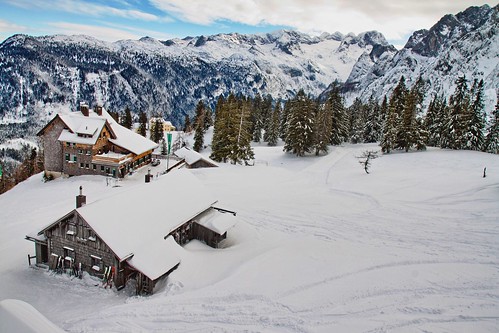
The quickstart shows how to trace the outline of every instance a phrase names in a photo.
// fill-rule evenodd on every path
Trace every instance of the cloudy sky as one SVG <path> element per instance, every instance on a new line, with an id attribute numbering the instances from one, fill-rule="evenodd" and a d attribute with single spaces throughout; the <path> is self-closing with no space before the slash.
<path id="1" fill-rule="evenodd" d="M 108 41 L 114 41 L 122 39 L 137 39 L 143 36 L 150 36 L 160 39 L 234 32 L 245 33 L 257 33 L 274 31 L 280 29 L 292 29 L 313 34 L 324 32 L 358 33 L 370 30 L 377 30 L 383 33 L 390 42 L 397 46 L 403 46 L 412 32 L 422 28 L 429 28 L 445 14 L 455 14 L 471 6 L 487 4 L 494 6 L 494 2 L 483 0 L 276 0 L 82 0 L 0 0 L 0 42 L 16 33 L 35 35 L 62 34 L 84 34 Z"/>

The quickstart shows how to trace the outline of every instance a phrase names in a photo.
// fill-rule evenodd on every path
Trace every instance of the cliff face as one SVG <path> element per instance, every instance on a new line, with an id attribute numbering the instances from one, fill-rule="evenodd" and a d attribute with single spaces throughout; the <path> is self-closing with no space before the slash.
<path id="1" fill-rule="evenodd" d="M 454 91 L 456 78 L 465 75 L 470 82 L 476 79 L 484 79 L 486 96 L 486 107 L 488 111 L 493 109 L 496 99 L 496 90 L 499 85 L 499 14 L 498 6 L 492 7 L 485 5 L 480 7 L 471 7 L 456 15 L 446 15 L 441 19 L 429 30 L 420 30 L 413 33 L 402 50 L 395 52 L 386 52 L 376 60 L 364 54 L 355 65 L 352 72 L 346 82 L 345 88 L 349 102 L 358 97 L 366 101 L 371 95 L 379 98 L 391 92 L 401 76 L 405 76 L 407 84 L 411 85 L 420 76 L 427 81 L 426 95 L 429 100 L 434 94 L 443 94 L 448 97 Z"/>

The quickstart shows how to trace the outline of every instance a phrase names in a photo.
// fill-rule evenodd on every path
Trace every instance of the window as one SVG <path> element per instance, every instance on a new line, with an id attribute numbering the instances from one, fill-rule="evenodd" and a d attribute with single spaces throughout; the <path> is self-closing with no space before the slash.
<path id="1" fill-rule="evenodd" d="M 69 163 L 70 159 L 70 155 L 71 154 L 67 153 L 65 155 L 65 161 L 68 161 Z"/>
<path id="2" fill-rule="evenodd" d="M 87 156 L 90 156 L 91 154 L 91 150 L 87 150 L 86 153 Z"/>
<path id="3" fill-rule="evenodd" d="M 87 169 L 89 169 L 89 165 L 87 162 L 85 165 L 86 170 Z"/>
<path id="4" fill-rule="evenodd" d="M 110 172 L 110 168 L 108 167 L 106 167 L 106 173 L 109 174 Z"/>
<path id="5" fill-rule="evenodd" d="M 74 249 L 64 246 L 64 258 L 67 260 L 74 260 L 75 256 L 75 252 Z"/>
<path id="6" fill-rule="evenodd" d="M 103 264 L 102 263 L 102 258 L 94 255 L 91 255 L 91 265 L 93 270 L 99 272 L 102 268 Z"/>
<path id="7" fill-rule="evenodd" d="M 67 230 L 66 234 L 72 236 L 76 235 L 77 233 L 77 229 L 76 225 L 72 224 L 68 224 L 67 226 Z"/>
<path id="8" fill-rule="evenodd" d="M 88 228 L 87 231 L 88 238 L 86 238 L 90 241 L 96 242 L 94 241 L 96 241 L 96 237 L 92 229 Z"/>
<path id="9" fill-rule="evenodd" d="M 92 164 L 92 167 L 94 171 L 97 169 L 97 165 L 96 164 Z"/>
<path id="10" fill-rule="evenodd" d="M 80 163 L 80 168 L 84 168 L 84 163 Z"/>
<path id="11" fill-rule="evenodd" d="M 74 163 L 75 162 L 76 164 L 77 160 L 77 156 L 76 155 L 72 155 L 72 159 Z"/>
<path id="12" fill-rule="evenodd" d="M 104 172 L 105 170 L 105 168 L 102 164 L 101 166 L 101 171 Z"/>
<path id="13" fill-rule="evenodd" d="M 83 154 L 83 150 L 82 149 L 78 149 L 78 154 L 81 154 L 79 155 Z"/>
<path id="14" fill-rule="evenodd" d="M 71 145 L 71 143 L 67 142 L 66 143 L 66 147 L 70 147 Z"/>

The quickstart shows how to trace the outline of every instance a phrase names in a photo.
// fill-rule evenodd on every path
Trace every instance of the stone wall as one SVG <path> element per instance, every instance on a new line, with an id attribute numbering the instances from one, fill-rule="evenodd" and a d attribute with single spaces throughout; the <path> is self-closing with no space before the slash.
<path id="1" fill-rule="evenodd" d="M 63 151 L 61 142 L 57 141 L 64 127 L 63 122 L 57 117 L 51 124 L 49 124 L 41 136 L 41 142 L 42 148 L 44 152 L 44 167 L 47 172 L 63 172 L 63 156 L 62 151 Z"/>

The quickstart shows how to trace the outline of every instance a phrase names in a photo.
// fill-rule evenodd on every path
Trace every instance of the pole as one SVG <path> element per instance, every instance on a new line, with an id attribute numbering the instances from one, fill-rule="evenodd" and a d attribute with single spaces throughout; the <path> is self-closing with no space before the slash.
<path id="1" fill-rule="evenodd" d="M 169 161 L 171 146 L 172 138 L 172 134 L 173 133 L 169 132 L 167 134 L 167 140 L 168 144 L 167 149 L 167 163 L 166 172 L 168 172 L 169 166 Z"/>

